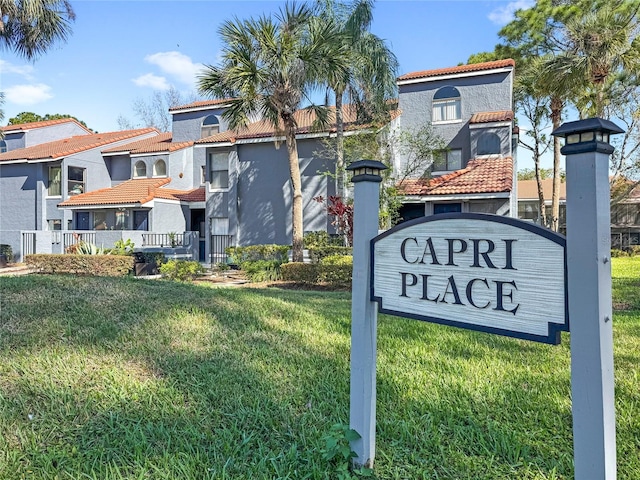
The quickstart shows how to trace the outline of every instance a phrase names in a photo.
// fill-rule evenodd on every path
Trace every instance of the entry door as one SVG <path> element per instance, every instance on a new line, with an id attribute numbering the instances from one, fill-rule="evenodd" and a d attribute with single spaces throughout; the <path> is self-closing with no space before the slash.
<path id="1" fill-rule="evenodd" d="M 451 213 L 461 213 L 461 203 L 443 203 L 441 204 L 434 204 L 434 214 Z"/>
<path id="2" fill-rule="evenodd" d="M 90 223 L 89 212 L 77 212 L 76 215 L 76 229 L 79 230 L 89 230 L 90 228 Z"/>

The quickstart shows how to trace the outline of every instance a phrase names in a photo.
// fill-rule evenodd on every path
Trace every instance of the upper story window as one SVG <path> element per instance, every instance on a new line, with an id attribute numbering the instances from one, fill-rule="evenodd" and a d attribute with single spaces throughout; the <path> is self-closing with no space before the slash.
<path id="1" fill-rule="evenodd" d="M 146 166 L 145 162 L 141 161 L 136 162 L 136 163 L 134 167 L 134 178 L 146 177 Z"/>
<path id="2" fill-rule="evenodd" d="M 461 100 L 459 91 L 455 87 L 449 86 L 445 86 L 436 91 L 433 100 L 432 122 L 438 122 L 457 121 L 461 119 Z"/>
<path id="3" fill-rule="evenodd" d="M 4 153 L 7 152 L 7 145 L 5 140 L 0 140 L 0 153 Z"/>
<path id="4" fill-rule="evenodd" d="M 86 169 L 79 167 L 68 166 L 68 195 L 75 195 L 83 193 L 86 191 Z"/>
<path id="5" fill-rule="evenodd" d="M 229 188 L 229 162 L 227 153 L 213 153 L 209 155 L 210 167 L 210 189 L 225 189 Z"/>
<path id="6" fill-rule="evenodd" d="M 452 150 L 441 151 L 434 154 L 434 159 L 432 167 L 432 171 L 452 171 L 462 169 L 462 149 L 450 149 Z"/>
<path id="7" fill-rule="evenodd" d="M 161 177 L 166 176 L 166 163 L 162 160 L 157 160 L 154 165 L 153 168 L 153 176 L 156 177 Z"/>
<path id="8" fill-rule="evenodd" d="M 48 173 L 48 190 L 47 192 L 48 196 L 61 196 L 61 165 L 51 166 L 50 165 Z"/>
<path id="9" fill-rule="evenodd" d="M 501 144 L 499 136 L 497 134 L 490 132 L 485 132 L 480 135 L 478 139 L 477 150 L 477 155 L 482 155 L 501 154 Z"/>
<path id="10" fill-rule="evenodd" d="M 201 138 L 205 138 L 215 134 L 219 132 L 219 122 L 218 118 L 214 115 L 208 115 L 204 120 L 202 124 Z"/>

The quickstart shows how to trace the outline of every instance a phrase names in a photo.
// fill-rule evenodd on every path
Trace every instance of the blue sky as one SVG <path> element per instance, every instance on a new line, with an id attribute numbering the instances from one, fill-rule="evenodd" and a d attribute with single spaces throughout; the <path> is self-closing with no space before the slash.
<path id="1" fill-rule="evenodd" d="M 5 92 L 5 125 L 9 118 L 23 111 L 32 111 L 41 115 L 59 113 L 70 114 L 86 122 L 89 127 L 101 132 L 118 130 L 117 118 L 121 115 L 135 122 L 132 106 L 136 99 L 147 99 L 157 90 L 167 89 L 170 84 L 185 94 L 195 91 L 195 76 L 202 65 L 217 63 L 221 47 L 218 37 L 218 28 L 222 22 L 233 17 L 246 18 L 277 11 L 285 1 L 172 0 L 160 1 L 131 0 L 127 1 L 70 0 L 77 16 L 68 43 L 60 43 L 35 62 L 27 62 L 8 51 L 0 51 L 0 90 Z M 400 74 L 427 69 L 453 66 L 466 61 L 471 54 L 492 49 L 499 40 L 496 32 L 511 19 L 514 8 L 527 8 L 533 0 L 377 0 L 375 8 L 372 32 L 387 40 L 400 62 Z"/>

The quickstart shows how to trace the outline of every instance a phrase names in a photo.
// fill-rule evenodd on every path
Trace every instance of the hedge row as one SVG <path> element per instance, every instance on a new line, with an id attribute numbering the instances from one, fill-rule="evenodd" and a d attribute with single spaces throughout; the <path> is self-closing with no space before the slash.
<path id="1" fill-rule="evenodd" d="M 326 262 L 320 263 L 311 263 L 293 262 L 281 265 L 280 270 L 282 280 L 292 282 L 310 285 L 315 284 L 326 284 L 332 287 L 341 288 L 347 288 L 351 286 L 352 274 L 352 258 L 347 256 L 335 256 L 331 257 L 327 257 Z"/>
<path id="2" fill-rule="evenodd" d="M 321 263 L 323 259 L 329 256 L 333 256 L 337 255 L 342 256 L 348 256 L 352 255 L 352 248 L 350 247 L 330 245 L 329 246 L 313 247 L 308 249 L 310 259 L 312 263 Z"/>
<path id="3" fill-rule="evenodd" d="M 98 276 L 127 276 L 132 269 L 134 264 L 134 257 L 127 255 L 80 255 L 58 254 L 33 254 L 25 256 L 25 263 L 31 268 L 40 273 L 68 273 Z"/>
<path id="4" fill-rule="evenodd" d="M 248 246 L 228 247 L 226 250 L 227 255 L 229 255 L 232 264 L 240 265 L 246 262 L 260 261 L 264 260 L 271 261 L 276 261 L 280 263 L 288 262 L 288 253 L 291 247 L 282 245 L 268 244 L 266 245 L 256 245 Z"/>

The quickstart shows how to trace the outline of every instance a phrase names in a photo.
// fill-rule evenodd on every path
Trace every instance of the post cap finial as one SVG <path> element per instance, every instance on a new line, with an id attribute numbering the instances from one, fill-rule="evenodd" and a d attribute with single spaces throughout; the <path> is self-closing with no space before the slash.
<path id="1" fill-rule="evenodd" d="M 345 169 L 353 172 L 352 182 L 368 181 L 375 182 L 381 182 L 382 178 L 380 174 L 384 170 L 388 168 L 384 163 L 374 160 L 369 160 L 363 159 L 352 163 Z"/>

